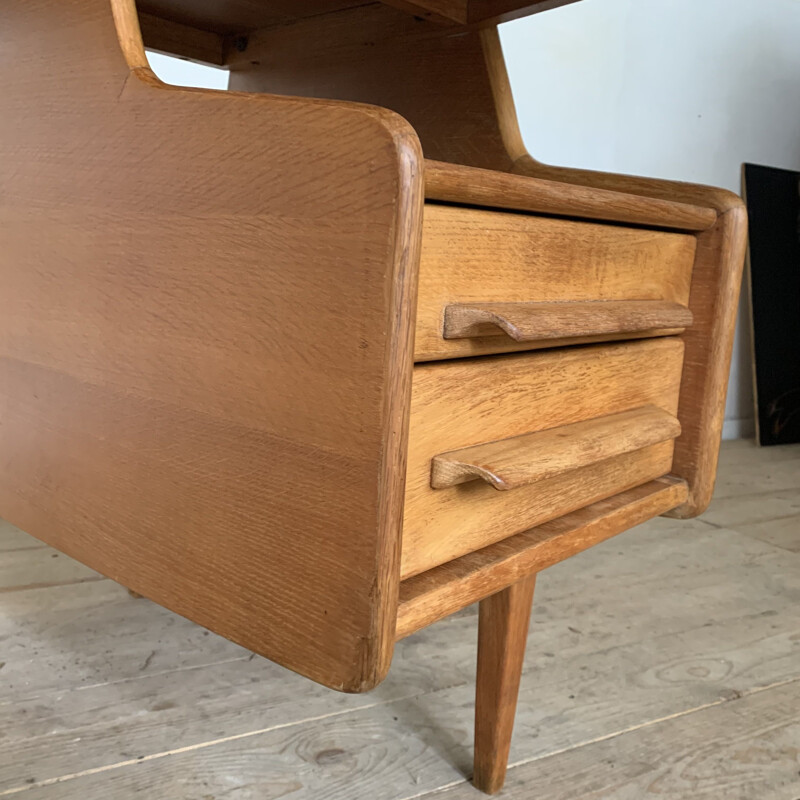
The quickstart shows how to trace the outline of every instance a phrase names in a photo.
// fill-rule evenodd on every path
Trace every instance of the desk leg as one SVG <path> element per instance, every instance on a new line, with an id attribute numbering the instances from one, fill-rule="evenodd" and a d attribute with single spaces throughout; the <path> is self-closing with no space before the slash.
<path id="1" fill-rule="evenodd" d="M 489 794 L 497 793 L 504 784 L 516 709 L 519 686 L 524 657 L 535 582 L 534 574 L 480 602 L 475 727 L 474 762 L 473 781 L 476 787 Z"/>

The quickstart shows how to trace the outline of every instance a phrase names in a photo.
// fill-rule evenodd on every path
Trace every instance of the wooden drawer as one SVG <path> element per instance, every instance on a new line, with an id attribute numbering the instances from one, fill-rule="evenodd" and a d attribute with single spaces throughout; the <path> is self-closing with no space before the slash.
<path id="1" fill-rule="evenodd" d="M 514 534 L 668 473 L 672 465 L 673 439 L 681 432 L 676 415 L 684 345 L 677 337 L 417 365 L 413 380 L 402 556 L 403 579 Z"/>
<path id="2" fill-rule="evenodd" d="M 696 242 L 693 235 L 428 203 L 425 208 L 414 360 L 421 361 L 587 342 L 646 337 L 678 332 L 692 323 L 687 306 Z"/>

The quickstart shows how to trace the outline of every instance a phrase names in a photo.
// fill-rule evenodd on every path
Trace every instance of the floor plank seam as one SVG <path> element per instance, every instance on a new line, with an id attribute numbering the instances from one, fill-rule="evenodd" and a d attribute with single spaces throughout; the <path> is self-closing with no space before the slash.
<path id="1" fill-rule="evenodd" d="M 393 703 L 411 700 L 424 696 L 427 692 L 415 692 L 410 694 L 396 697 L 350 709 L 345 709 L 302 719 L 283 723 L 261 729 L 254 730 L 189 745 L 118 762 L 49 778 L 0 791 L 0 798 L 16 794 L 114 770 L 225 744 L 301 725 L 357 713 Z M 456 684 L 452 687 L 444 687 L 442 689 L 457 688 L 462 684 Z"/>
<path id="2" fill-rule="evenodd" d="M 731 500 L 745 501 L 770 495 L 781 494 L 795 494 L 795 489 L 791 487 L 773 488 L 745 493 L 737 493 L 729 495 L 719 494 L 714 494 L 713 502 L 718 503 L 724 503 Z M 698 517 L 699 520 L 707 513 L 713 513 L 713 507 Z M 717 481 L 721 482 L 719 477 Z M 797 463 L 800 464 L 800 459 Z"/>
<path id="3" fill-rule="evenodd" d="M 7 587 L 0 587 L 0 594 L 6 594 L 14 592 L 33 590 L 40 589 L 55 588 L 110 580 L 104 576 L 91 576 L 83 578 L 64 581 L 35 583 L 23 585 Z"/>
<path id="4" fill-rule="evenodd" d="M 508 765 L 509 770 L 538 762 L 556 756 L 575 751 L 585 747 L 611 740 L 627 734 L 702 711 L 740 700 L 768 691 L 780 688 L 800 681 L 800 674 L 798 676 L 780 681 L 764 686 L 742 691 L 737 690 L 727 697 L 695 707 L 629 727 L 532 758 L 519 760 Z M 437 795 L 457 786 L 468 783 L 467 777 L 433 789 L 401 798 L 401 800 L 419 800 Z"/>
<path id="5" fill-rule="evenodd" d="M 757 519 L 740 524 L 747 525 L 751 525 L 797 518 L 800 518 L 800 510 L 789 514 L 781 514 L 774 516 L 771 515 L 763 519 Z M 734 530 L 738 530 L 738 528 L 734 526 L 729 526 Z M 738 526 L 740 523 L 736 523 Z"/>
<path id="6" fill-rule="evenodd" d="M 164 670 L 143 675 L 135 675 L 115 680 L 70 687 L 69 692 L 78 692 L 157 678 L 167 675 L 201 669 L 211 668 L 227 664 L 246 661 L 250 659 L 251 655 L 240 657 Z M 39 694 L 5 700 L 0 700 L 0 709 L 21 703 L 29 703 L 46 697 L 51 694 L 63 694 L 65 690 L 51 687 Z"/>
<path id="7" fill-rule="evenodd" d="M 529 759 L 523 759 L 509 764 L 509 769 L 522 766 L 613 739 L 640 730 L 654 726 L 712 708 L 741 700 L 768 691 L 780 688 L 800 681 L 800 675 L 764 686 L 732 692 L 726 697 L 721 697 L 717 700 L 638 724 L 563 748 Z"/>
<path id="8" fill-rule="evenodd" d="M 251 660 L 253 654 L 248 654 L 242 656 L 199 664 L 184 666 L 174 669 L 169 669 L 143 674 L 134 675 L 123 678 L 117 680 L 107 681 L 73 687 L 71 691 L 82 691 L 137 682 L 177 673 L 203 669 L 239 662 L 245 662 Z"/>
<path id="9" fill-rule="evenodd" d="M 436 788 L 432 790 L 425 790 L 422 792 L 400 798 L 397 800 L 422 800 L 420 799 L 443 793 L 451 789 L 469 782 L 468 778 L 464 778 L 455 780 Z"/>

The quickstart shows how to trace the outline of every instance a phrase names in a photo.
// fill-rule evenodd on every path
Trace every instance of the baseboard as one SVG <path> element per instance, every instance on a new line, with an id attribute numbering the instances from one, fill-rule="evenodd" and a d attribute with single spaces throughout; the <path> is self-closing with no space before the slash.
<path id="1" fill-rule="evenodd" d="M 723 432 L 722 436 L 723 440 L 742 439 L 754 438 L 755 434 L 755 424 L 751 417 L 746 419 L 739 419 L 725 420 L 723 426 Z"/>

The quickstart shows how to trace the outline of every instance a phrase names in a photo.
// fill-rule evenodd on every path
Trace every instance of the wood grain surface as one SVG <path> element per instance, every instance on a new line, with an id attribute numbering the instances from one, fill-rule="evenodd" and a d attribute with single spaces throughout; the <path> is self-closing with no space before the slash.
<path id="1" fill-rule="evenodd" d="M 232 35 L 245 35 L 256 29 L 282 26 L 311 17 L 325 17 L 350 8 L 381 7 L 381 3 L 361 0 L 273 0 L 266 2 L 247 0 L 138 0 L 138 4 L 149 13 L 165 20 L 175 21 L 211 32 Z M 450 27 L 480 24 L 493 24 L 572 3 L 578 0 L 384 0 L 385 4 L 401 10 L 419 20 Z M 188 54 L 177 45 L 172 52 L 182 57 Z"/>
<path id="2" fill-rule="evenodd" d="M 595 336 L 581 337 L 575 328 L 564 329 L 565 338 L 518 342 L 507 336 L 493 336 L 444 340 L 445 312 L 451 304 L 553 302 L 558 303 L 631 300 L 655 300 L 687 305 L 696 240 L 689 235 L 459 207 L 427 204 L 424 213 L 414 359 L 418 361 L 542 347 L 550 347 L 569 342 L 615 338 L 608 330 Z"/>
<path id="3" fill-rule="evenodd" d="M 575 2 L 575 0 L 395 0 L 383 0 L 388 4 L 407 11 L 417 16 L 443 24 L 456 25 L 483 25 L 504 22 L 534 13 L 555 8 Z"/>
<path id="4" fill-rule="evenodd" d="M 400 639 L 534 573 L 539 572 L 569 557 L 685 502 L 687 493 L 685 481 L 664 477 L 598 502 L 436 567 L 401 583 L 396 636 Z"/>
<path id="5" fill-rule="evenodd" d="M 699 232 L 693 272 L 691 310 L 697 323 L 685 337 L 687 347 L 680 415 L 684 433 L 677 443 L 676 470 L 688 481 L 691 493 L 688 502 L 674 514 L 690 518 L 707 507 L 712 494 L 722 428 L 746 236 L 746 213 L 740 198 L 730 192 L 691 184 L 549 166 L 533 160 L 522 141 L 497 29 L 468 30 L 456 37 L 416 27 L 408 16 L 388 8 L 370 6 L 262 32 L 250 38 L 247 52 L 229 54 L 233 88 L 349 99 L 382 105 L 400 112 L 414 126 L 429 159 L 542 179 L 542 184 L 531 183 L 522 188 L 506 176 L 487 176 L 484 182 L 448 169 L 438 171 L 446 190 L 430 194 L 454 202 L 477 202 L 495 184 L 494 197 L 517 191 L 516 206 L 526 201 L 540 211 L 543 193 L 548 204 L 582 208 L 580 215 L 601 216 L 606 205 L 610 219 L 640 221 L 643 211 L 650 215 L 647 225 L 681 216 L 685 227 Z M 305 46 L 314 48 L 314 60 L 302 58 Z"/>
<path id="6" fill-rule="evenodd" d="M 683 231 L 700 231 L 709 229 L 716 221 L 717 215 L 714 209 L 693 203 L 680 202 L 661 198 L 650 198 L 622 191 L 614 191 L 544 179 L 531 180 L 506 172 L 438 161 L 428 160 L 426 164 L 426 197 L 430 200 L 483 207 L 507 209 L 609 222 L 618 222 Z"/>
<path id="7" fill-rule="evenodd" d="M 437 455 L 432 459 L 431 488 L 444 489 L 475 480 L 482 480 L 500 491 L 511 491 L 551 477 L 676 438 L 680 433 L 680 424 L 673 415 L 659 407 L 650 405 L 619 413 L 606 415 L 511 438 L 495 441 Z"/>
<path id="8" fill-rule="evenodd" d="M 169 55 L 178 54 L 184 59 L 217 66 L 224 65 L 224 37 L 217 33 L 174 22 L 167 18 L 141 12 L 138 16 L 142 38 L 145 45 L 149 50 Z"/>
<path id="9" fill-rule="evenodd" d="M 536 575 L 531 574 L 509 587 L 482 600 L 479 609 L 478 651 L 476 684 L 474 759 L 473 782 L 477 788 L 489 794 L 494 794 L 502 788 L 505 779 L 517 705 L 517 700 L 525 653 Z"/>
<path id="10" fill-rule="evenodd" d="M 257 28 L 284 25 L 303 18 L 334 12 L 361 4 L 359 0 L 271 0 L 264 2 L 257 0 L 135 0 L 140 11 L 205 30 L 225 35 L 245 34 Z"/>
<path id="11" fill-rule="evenodd" d="M 673 442 L 665 442 L 507 492 L 499 492 L 480 480 L 445 489 L 431 488 L 431 460 L 441 453 L 556 427 L 653 404 L 673 415 L 676 411 L 683 350 L 680 339 L 669 337 L 644 341 L 468 359 L 417 365 L 414 370 L 401 574 L 405 578 L 543 522 L 670 472 Z"/>
<path id="12" fill-rule="evenodd" d="M 487 30 L 481 34 L 487 68 L 490 75 L 501 138 L 513 162 L 510 171 L 517 174 L 579 186 L 634 194 L 649 198 L 703 206 L 713 210 L 717 216 L 713 226 L 697 233 L 697 246 L 693 268 L 689 307 L 695 323 L 683 336 L 686 346 L 679 412 L 683 433 L 676 443 L 674 472 L 687 480 L 690 490 L 688 501 L 670 514 L 685 519 L 703 513 L 710 503 L 716 476 L 747 235 L 747 211 L 740 197 L 727 190 L 680 182 L 553 166 L 538 162 L 528 154 L 521 137 L 497 31 Z"/>
<path id="13" fill-rule="evenodd" d="M 692 323 L 692 314 L 686 306 L 674 302 L 655 300 L 595 300 L 583 302 L 566 301 L 550 303 L 544 302 L 528 302 L 452 304 L 445 308 L 443 332 L 444 339 L 476 338 L 505 334 L 518 342 L 535 342 L 539 340 L 610 336 L 666 330 L 677 334 Z"/>
<path id="14" fill-rule="evenodd" d="M 335 688 L 358 691 L 374 686 L 388 670 L 394 638 L 416 264 L 422 189 L 420 146 L 411 128 L 392 112 L 323 101 L 271 98 L 165 87 L 148 71 L 131 0 L 113 2 L 119 37 L 108 0 L 8 0 L 0 29 L 0 66 L 5 77 L 0 114 L 0 513 L 22 528 L 124 585 L 282 664 Z"/>
<path id="15" fill-rule="evenodd" d="M 584 214 L 605 204 L 637 213 L 650 201 L 684 204 L 689 227 L 698 232 L 689 305 L 696 323 L 684 336 L 687 348 L 679 414 L 684 433 L 676 443 L 675 471 L 688 481 L 691 497 L 674 515 L 691 518 L 706 509 L 713 491 L 719 450 L 747 232 L 747 214 L 741 199 L 729 191 L 679 182 L 544 165 L 530 156 L 521 135 L 497 29 L 469 30 L 458 36 L 430 35 L 414 28 L 407 20 L 387 20 L 382 9 L 378 13 L 342 12 L 333 26 L 314 19 L 265 36 L 262 49 L 232 57 L 233 85 L 264 91 L 287 91 L 318 96 L 335 96 L 380 104 L 398 111 L 415 126 L 428 159 L 553 181 L 584 204 Z M 442 199 L 467 203 L 485 183 L 447 168 L 437 173 L 455 184 Z M 528 184 L 521 194 L 545 192 L 548 202 L 557 202 L 559 193 L 550 186 Z M 299 57 L 298 42 L 317 42 L 319 54 L 313 62 Z M 485 184 L 511 189 L 510 179 L 488 175 Z M 591 196 L 596 190 L 618 194 L 616 198 Z"/>
<path id="16" fill-rule="evenodd" d="M 448 27 L 426 23 L 399 9 L 372 3 L 333 14 L 307 18 L 292 24 L 258 30 L 248 35 L 245 49 L 228 48 L 225 59 L 231 71 L 230 87 L 236 90 L 349 100 L 373 104 L 394 110 L 408 120 L 421 139 L 426 158 L 493 169 L 510 170 L 514 162 L 505 151 L 481 47 L 481 33 L 473 29 L 455 34 Z"/>
<path id="17" fill-rule="evenodd" d="M 587 214 L 600 213 L 602 207 L 639 215 L 651 202 L 673 204 L 656 212 L 667 220 L 674 211 L 683 214 L 685 227 L 698 232 L 692 279 L 690 308 L 696 324 L 684 335 L 687 347 L 679 414 L 684 432 L 676 444 L 676 471 L 690 483 L 690 498 L 674 515 L 691 518 L 707 507 L 713 490 L 722 426 L 745 246 L 747 221 L 743 202 L 731 192 L 685 183 L 548 166 L 531 158 L 522 139 L 497 29 L 469 30 L 458 36 L 437 35 L 414 26 L 407 15 L 391 17 L 392 9 L 367 7 L 338 13 L 333 20 L 311 19 L 251 38 L 248 52 L 230 54 L 233 87 L 343 98 L 379 104 L 398 111 L 416 128 L 428 159 L 542 179 L 553 184 L 527 184 L 523 190 L 509 176 L 487 177 L 484 182 L 448 169 L 438 171 L 449 193 L 436 195 L 451 202 L 475 202 L 492 184 L 495 198 L 513 189 L 539 208 L 542 191 L 548 203 L 563 203 L 567 196 Z M 315 59 L 302 58 L 302 43 L 314 49 Z M 616 193 L 616 199 L 593 191 Z"/>

